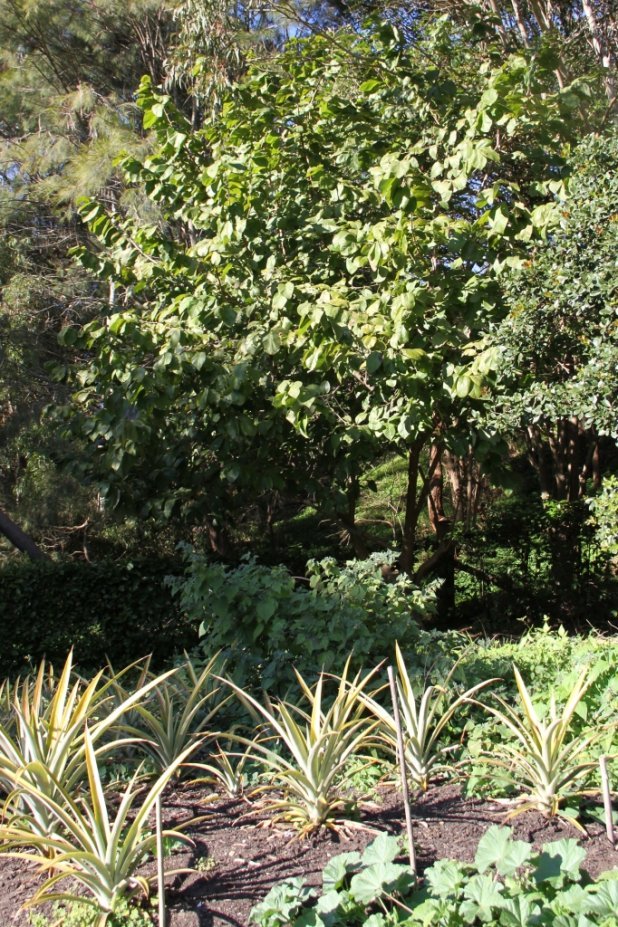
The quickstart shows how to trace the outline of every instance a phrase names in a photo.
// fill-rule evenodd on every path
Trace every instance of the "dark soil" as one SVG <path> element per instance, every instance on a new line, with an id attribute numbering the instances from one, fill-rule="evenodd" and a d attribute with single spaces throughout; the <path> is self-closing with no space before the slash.
<path id="1" fill-rule="evenodd" d="M 399 795 L 391 788 L 381 789 L 377 798 L 363 807 L 357 823 L 336 833 L 327 831 L 303 840 L 297 839 L 293 830 L 269 825 L 266 817 L 247 801 L 226 799 L 202 803 L 206 793 L 186 788 L 167 796 L 165 805 L 166 823 L 173 824 L 203 815 L 203 821 L 187 831 L 195 842 L 190 851 L 177 851 L 167 863 L 167 869 L 190 867 L 196 871 L 168 878 L 169 927 L 247 927 L 251 908 L 266 895 L 272 885 L 288 877 L 303 875 L 309 885 L 320 885 L 322 868 L 330 857 L 354 849 L 363 849 L 381 829 L 397 834 L 404 831 L 404 814 Z M 472 861 L 480 837 L 491 824 L 504 823 L 505 805 L 476 799 L 464 799 L 456 785 L 446 784 L 434 787 L 413 804 L 413 828 L 420 872 L 440 858 L 453 858 L 464 861 Z M 538 849 L 547 842 L 567 837 L 578 839 L 587 852 L 586 869 L 593 876 L 618 867 L 618 850 L 612 848 L 600 823 L 586 824 L 587 838 L 563 819 L 548 820 L 536 813 L 526 812 L 510 822 L 517 838 L 533 842 Z M 33 891 L 32 873 L 23 863 L 0 857 L 0 924 L 27 927 L 30 919 L 19 907 Z"/>

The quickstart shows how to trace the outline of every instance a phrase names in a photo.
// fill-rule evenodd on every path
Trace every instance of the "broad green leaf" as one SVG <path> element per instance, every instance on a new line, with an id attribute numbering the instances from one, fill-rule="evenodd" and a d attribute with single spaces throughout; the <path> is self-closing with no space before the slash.
<path id="1" fill-rule="evenodd" d="M 580 868 L 586 857 L 586 852 L 577 843 L 574 839 L 564 839 L 544 845 L 542 852 L 539 856 L 534 877 L 536 882 L 548 881 L 560 888 L 567 879 L 578 882 L 581 877 Z"/>
<path id="2" fill-rule="evenodd" d="M 456 895 L 463 887 L 468 877 L 467 868 L 462 864 L 452 860 L 439 860 L 425 872 L 425 878 L 431 888 L 432 892 L 439 897 L 448 897 L 452 895 Z"/>
<path id="3" fill-rule="evenodd" d="M 370 866 L 375 863 L 392 862 L 401 854 L 401 842 L 399 838 L 383 832 L 370 843 L 364 851 L 362 855 L 362 862 L 363 866 Z"/>
<path id="4" fill-rule="evenodd" d="M 274 355 L 278 353 L 281 347 L 281 340 L 279 334 L 271 331 L 266 336 L 263 342 L 264 351 L 270 355 Z"/>
<path id="5" fill-rule="evenodd" d="M 503 886 L 486 875 L 476 875 L 471 878 L 464 888 L 464 900 L 460 907 L 461 914 L 472 924 L 476 918 L 483 922 L 488 922 L 494 919 L 495 909 L 501 907 L 503 902 L 502 894 Z"/>
<path id="6" fill-rule="evenodd" d="M 493 215 L 492 219 L 491 230 L 493 235 L 499 236 L 503 235 L 509 224 L 508 216 L 503 212 L 502 208 L 498 208 Z"/>
<path id="7" fill-rule="evenodd" d="M 384 914 L 378 912 L 372 914 L 367 918 L 363 922 L 363 927 L 387 927 L 385 926 L 392 921 L 387 921 Z"/>
<path id="8" fill-rule="evenodd" d="M 606 880 L 593 889 L 589 889 L 590 895 L 590 906 L 589 910 L 602 917 L 607 917 L 616 916 L 618 911 L 618 880 Z"/>
<path id="9" fill-rule="evenodd" d="M 377 862 L 361 870 L 353 876 L 350 885 L 350 893 L 358 903 L 367 905 L 386 894 L 405 894 L 412 886 L 414 881 L 408 866 L 389 862 Z"/>
<path id="10" fill-rule="evenodd" d="M 502 907 L 499 923 L 505 927 L 532 927 L 539 922 L 539 916 L 541 911 L 541 907 L 538 901 L 532 896 L 522 893 L 515 896 L 506 898 L 501 901 Z"/>
<path id="11" fill-rule="evenodd" d="M 278 605 L 277 600 L 271 597 L 266 597 L 257 604 L 256 610 L 258 618 L 263 622 L 267 621 L 273 616 L 277 609 Z"/>
<path id="12" fill-rule="evenodd" d="M 591 895 L 585 888 L 578 884 L 569 886 L 566 890 L 558 891 L 550 906 L 557 913 L 563 913 L 576 915 L 585 914 L 592 910 L 591 905 Z"/>
<path id="13" fill-rule="evenodd" d="M 373 374 L 379 369 L 382 364 L 382 354 L 377 351 L 373 351 L 368 357 L 366 361 L 366 369 L 369 374 Z"/>
<path id="14" fill-rule="evenodd" d="M 530 845 L 522 841 L 513 840 L 510 828 L 492 825 L 485 833 L 479 842 L 475 858 L 476 866 L 482 874 L 493 865 L 501 875 L 512 875 L 529 860 L 531 853 Z"/>
<path id="15" fill-rule="evenodd" d="M 369 94 L 374 92 L 374 91 L 383 86 L 382 82 L 377 79 L 372 79 L 365 81 L 361 84 L 359 89 L 363 93 Z"/>
<path id="16" fill-rule="evenodd" d="M 339 907 L 344 905 L 348 899 L 348 892 L 341 892 L 334 890 L 326 891 L 320 896 L 316 905 L 317 912 L 321 915 L 329 915 L 336 911 Z"/>
<path id="17" fill-rule="evenodd" d="M 325 866 L 323 872 L 323 888 L 325 893 L 333 889 L 337 889 L 341 888 L 350 874 L 358 870 L 361 859 L 361 855 L 356 851 L 340 854 L 332 858 Z"/>

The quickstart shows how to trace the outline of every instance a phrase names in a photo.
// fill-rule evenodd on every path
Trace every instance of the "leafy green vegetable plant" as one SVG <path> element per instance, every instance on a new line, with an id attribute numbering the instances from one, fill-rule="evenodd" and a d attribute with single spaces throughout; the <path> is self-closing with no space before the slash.
<path id="1" fill-rule="evenodd" d="M 395 649 L 397 672 L 397 689 L 400 701 L 402 723 L 404 730 L 404 744 L 406 768 L 413 784 L 423 791 L 427 790 L 431 776 L 441 767 L 447 746 L 441 744 L 441 738 L 459 708 L 483 688 L 491 684 L 495 680 L 486 680 L 477 684 L 458 696 L 449 691 L 448 686 L 457 665 L 451 668 L 444 685 L 430 685 L 421 693 L 417 693 L 408 672 L 398 644 Z M 362 694 L 364 702 L 379 721 L 381 735 L 392 750 L 396 751 L 396 728 L 393 714 L 373 696 Z"/>
<path id="2" fill-rule="evenodd" d="M 557 708 L 555 696 L 551 695 L 548 719 L 541 718 L 518 669 L 514 665 L 514 673 L 520 700 L 519 709 L 515 708 L 499 695 L 494 696 L 501 708 L 496 708 L 489 704 L 484 706 L 514 737 L 514 743 L 503 742 L 496 744 L 491 756 L 486 756 L 483 761 L 501 766 L 517 786 L 524 785 L 527 790 L 517 801 L 517 807 L 510 812 L 510 817 L 530 809 L 535 809 L 549 816 L 566 813 L 560 808 L 568 798 L 581 794 L 583 781 L 596 764 L 596 759 L 586 758 L 586 752 L 603 733 L 602 729 L 586 729 L 577 736 L 571 733 L 572 720 L 592 681 L 587 669 L 581 673 L 561 711 Z M 569 819 L 578 826 L 577 822 L 569 815 Z"/>
<path id="3" fill-rule="evenodd" d="M 408 577 L 402 576 L 392 583 L 384 583 L 381 569 L 385 555 L 374 555 L 364 561 L 351 561 L 342 566 L 332 558 L 307 562 L 309 588 L 299 587 L 284 566 L 267 567 L 248 557 L 233 569 L 209 560 L 199 553 L 187 551 L 188 563 L 185 577 L 169 580 L 173 590 L 179 597 L 182 607 L 200 626 L 203 653 L 208 657 L 221 650 L 228 660 L 228 671 L 239 685 L 256 684 L 282 696 L 294 681 L 293 665 L 307 679 L 313 680 L 320 669 L 337 672 L 353 648 L 355 665 L 375 665 L 398 638 L 416 643 L 421 632 L 416 621 L 433 613 L 435 584 L 420 588 Z"/>
<path id="4" fill-rule="evenodd" d="M 328 924 L 368 924 L 372 927 L 385 923 L 374 915 L 367 918 L 367 911 L 373 908 L 380 910 L 382 917 L 388 913 L 394 901 L 406 895 L 410 890 L 414 881 L 408 866 L 395 861 L 402 851 L 400 838 L 382 833 L 365 850 L 362 855 L 356 851 L 340 854 L 329 861 L 323 872 L 323 893 L 318 899 L 315 890 L 305 888 L 303 878 L 295 878 L 274 886 L 262 902 L 253 908 L 249 920 L 261 927 L 274 927 L 285 924 L 323 925 Z M 308 908 L 314 902 L 315 907 Z"/>
<path id="5" fill-rule="evenodd" d="M 252 909 L 250 916 L 251 922 L 258 924 L 262 927 L 284 927 L 284 925 L 290 924 L 302 908 L 304 904 L 314 898 L 314 892 L 305 886 L 303 877 L 296 877 L 273 886 L 263 901 Z"/>
<path id="6" fill-rule="evenodd" d="M 251 911 L 251 922 L 263 927 L 277 927 L 284 924 L 293 927 L 385 927 L 402 923 L 409 927 L 469 927 L 481 924 L 491 927 L 530 927 L 544 925 L 555 927 L 615 927 L 618 907 L 618 882 L 612 873 L 605 873 L 594 883 L 580 870 L 586 854 L 572 839 L 547 843 L 539 853 L 527 843 L 513 839 L 510 828 L 491 826 L 480 840 L 473 864 L 467 864 L 451 860 L 441 860 L 426 870 L 423 884 L 415 885 L 407 866 L 397 861 L 401 848 L 399 839 L 383 833 L 362 853 L 346 853 L 331 859 L 324 869 L 321 893 L 305 888 L 301 878 L 274 887 L 262 902 Z"/>
<path id="7" fill-rule="evenodd" d="M 338 682 L 336 695 L 327 709 L 324 694 L 325 674 L 321 674 L 315 686 L 311 689 L 298 673 L 298 681 L 309 707 L 308 711 L 284 701 L 261 703 L 232 683 L 228 683 L 237 693 L 265 722 L 266 735 L 253 741 L 253 758 L 266 766 L 272 778 L 261 790 L 283 790 L 282 797 L 269 801 L 269 807 L 276 811 L 276 818 L 294 823 L 303 835 L 324 826 L 337 827 L 336 818 L 346 804 L 341 788 L 341 777 L 351 756 L 360 752 L 369 744 L 371 733 L 377 723 L 367 718 L 364 704 L 360 697 L 375 671 L 348 679 L 349 660 Z M 273 738 L 276 746 L 269 745 Z"/>

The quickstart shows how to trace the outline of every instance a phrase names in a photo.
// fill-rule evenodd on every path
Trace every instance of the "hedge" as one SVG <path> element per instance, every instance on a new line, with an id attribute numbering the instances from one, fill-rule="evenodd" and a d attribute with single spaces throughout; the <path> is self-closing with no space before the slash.
<path id="1" fill-rule="evenodd" d="M 76 661 L 84 670 L 102 667 L 106 655 L 117 668 L 151 652 L 159 665 L 175 653 L 197 643 L 197 628 L 183 614 L 164 581 L 165 576 L 182 571 L 183 566 L 167 560 L 141 562 L 47 562 L 13 561 L 0 568 L 0 676 L 14 675 L 37 663 L 45 656 L 54 663 L 62 663 L 70 648 L 74 647 Z"/>

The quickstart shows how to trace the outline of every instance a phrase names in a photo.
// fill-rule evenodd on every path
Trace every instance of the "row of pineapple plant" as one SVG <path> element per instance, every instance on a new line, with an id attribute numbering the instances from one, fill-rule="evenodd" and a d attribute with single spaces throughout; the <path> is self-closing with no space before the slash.
<path id="1" fill-rule="evenodd" d="M 85 681 L 74 671 L 70 654 L 60 675 L 42 663 L 37 674 L 3 686 L 0 695 L 0 786 L 4 800 L 0 836 L 0 851 L 37 863 L 44 880 L 29 902 L 68 901 L 86 895 L 103 925 L 121 900 L 149 894 L 151 883 L 140 872 L 156 841 L 148 819 L 170 780 L 184 776 L 209 780 L 234 795 L 242 789 L 244 769 L 250 765 L 264 771 L 255 793 L 264 793 L 275 820 L 294 825 L 302 836 L 322 827 L 337 828 L 345 817 L 348 794 L 345 775 L 352 757 L 396 753 L 396 729 L 379 668 L 352 676 L 348 660 L 340 678 L 322 674 L 312 687 L 299 675 L 299 702 L 254 696 L 226 678 L 219 658 L 198 666 L 188 657 L 176 668 L 157 676 L 146 660 L 118 672 L 110 668 Z M 447 738 L 456 715 L 464 706 L 482 706 L 511 736 L 486 761 L 500 764 L 522 791 L 510 814 L 532 807 L 548 815 L 559 814 L 568 798 L 581 790 L 595 762 L 589 751 L 603 733 L 600 728 L 573 733 L 570 726 L 592 680 L 582 673 L 561 709 L 552 699 L 546 716 L 540 713 L 518 670 L 514 669 L 520 705 L 510 705 L 499 695 L 479 701 L 496 680 L 485 680 L 460 693 L 453 684 L 454 668 L 441 685 L 416 686 L 397 647 L 396 684 L 404 731 L 405 768 L 412 787 L 423 791 L 448 762 L 451 748 Z M 115 809 L 103 782 L 111 761 L 122 759 L 134 768 Z M 236 727 L 220 729 L 224 711 L 233 699 L 252 715 L 253 737 Z M 173 828 L 166 836 L 187 839 Z"/>

